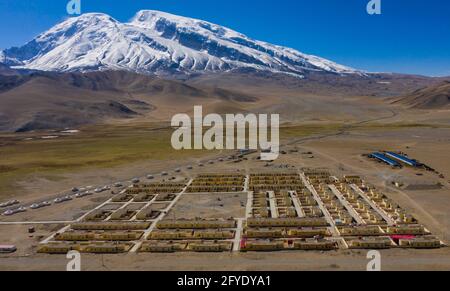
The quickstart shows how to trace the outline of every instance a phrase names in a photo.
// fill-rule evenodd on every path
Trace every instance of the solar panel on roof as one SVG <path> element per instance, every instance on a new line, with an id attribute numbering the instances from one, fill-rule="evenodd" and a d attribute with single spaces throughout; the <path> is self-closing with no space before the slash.
<path id="1" fill-rule="evenodd" d="M 409 165 L 414 166 L 418 166 L 418 164 L 417 162 L 406 157 L 392 152 L 387 152 L 386 155 L 390 157 L 398 160 Z"/>
<path id="2" fill-rule="evenodd" d="M 400 167 L 401 165 L 397 162 L 391 159 L 380 153 L 373 153 L 369 156 L 371 156 L 388 164 L 395 167 Z"/>

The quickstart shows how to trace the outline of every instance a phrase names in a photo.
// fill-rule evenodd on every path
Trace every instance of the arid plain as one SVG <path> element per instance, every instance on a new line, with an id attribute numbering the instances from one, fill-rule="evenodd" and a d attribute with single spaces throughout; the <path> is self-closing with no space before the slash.
<path id="1" fill-rule="evenodd" d="M 18 199 L 24 204 L 52 199 L 74 187 L 108 185 L 152 174 L 156 182 L 170 178 L 181 182 L 201 173 L 221 173 L 238 172 L 244 174 L 308 168 L 324 168 L 336 176 L 357 175 L 378 188 L 386 195 L 405 209 L 445 243 L 450 240 L 450 218 L 446 208 L 450 203 L 450 121 L 448 109 L 416 109 L 400 104 L 391 104 L 391 97 L 329 96 L 331 94 L 299 93 L 292 89 L 280 90 L 261 90 L 258 95 L 253 87 L 244 94 L 258 97 L 262 102 L 217 101 L 202 102 L 212 111 L 231 112 L 237 108 L 243 111 L 264 112 L 279 112 L 283 121 L 281 132 L 283 154 L 275 161 L 269 163 L 258 160 L 257 152 L 237 161 L 224 159 L 236 153 L 232 151 L 175 151 L 169 146 L 172 130 L 164 119 L 182 108 L 162 98 L 145 101 L 160 109 L 157 114 L 146 114 L 132 119 L 107 121 L 99 125 L 86 125 L 77 127 L 75 132 L 41 131 L 2 134 L 0 153 L 2 157 L 0 186 L 1 200 Z M 365 250 L 337 250 L 329 252 L 310 251 L 259 253 L 237 253 L 205 254 L 193 253 L 153 254 L 143 253 L 103 255 L 82 254 L 83 269 L 90 270 L 365 270 L 367 262 Z M 62 255 L 35 254 L 41 241 L 62 227 L 67 222 L 75 220 L 110 198 L 112 193 L 107 192 L 40 209 L 0 218 L 0 244 L 15 244 L 18 249 L 16 253 L 2 256 L 1 270 L 64 270 L 68 260 Z M 181 218 L 216 218 L 241 217 L 245 215 L 246 198 L 242 196 L 220 198 L 215 196 L 198 198 L 186 196 L 166 215 Z M 393 249 L 382 251 L 383 270 L 450 270 L 450 253 L 447 247 L 434 250 Z M 369 159 L 364 155 L 381 150 L 403 152 L 436 170 L 439 174 L 407 167 L 397 170 Z M 30 225 L 22 222 L 45 222 L 34 224 L 36 232 L 30 235 L 27 231 Z M 183 111 L 187 112 L 200 100 L 191 100 Z M 146 96 L 140 95 L 133 98 L 143 100 Z M 401 187 L 394 186 L 392 182 L 401 182 Z M 161 172 L 167 172 L 169 176 L 161 176 Z"/>

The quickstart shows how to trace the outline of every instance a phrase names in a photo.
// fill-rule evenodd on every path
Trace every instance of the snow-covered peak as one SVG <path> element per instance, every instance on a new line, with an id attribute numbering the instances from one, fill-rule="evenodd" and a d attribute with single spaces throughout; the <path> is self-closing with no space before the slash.
<path id="1" fill-rule="evenodd" d="M 208 34 L 213 34 L 230 37 L 245 37 L 244 35 L 230 29 L 205 21 L 197 19 L 174 15 L 169 13 L 153 10 L 140 10 L 133 18 L 129 24 L 160 31 L 168 27 L 175 27 L 182 29 L 201 32 Z"/>
<path id="2" fill-rule="evenodd" d="M 202 21 L 196 19 L 180 16 L 160 11 L 154 10 L 142 10 L 138 12 L 137 12 L 133 18 L 132 17 L 131 23 L 144 25 L 147 23 L 149 24 L 154 22 L 160 19 L 165 19 L 169 21 L 171 21 L 175 23 L 182 23 L 191 24 L 198 21 Z"/>
<path id="3" fill-rule="evenodd" d="M 144 10 L 138 12 L 129 23 L 122 23 L 105 14 L 99 13 L 89 13 L 68 19 L 41 34 L 22 47 L 9 49 L 0 53 L 0 60 L 9 60 L 11 64 L 23 68 L 50 71 L 86 71 L 111 69 L 116 70 L 127 70 L 142 73 L 155 73 L 160 74 L 227 71 L 238 68 L 249 68 L 291 74 L 301 76 L 306 70 L 321 71 L 343 74 L 360 74 L 361 72 L 318 57 L 304 54 L 295 50 L 252 39 L 231 29 L 205 21 L 152 10 Z"/>

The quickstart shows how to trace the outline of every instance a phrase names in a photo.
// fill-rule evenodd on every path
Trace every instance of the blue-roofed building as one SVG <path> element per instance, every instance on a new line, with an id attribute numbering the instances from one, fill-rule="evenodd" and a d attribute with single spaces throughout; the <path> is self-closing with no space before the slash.
<path id="1" fill-rule="evenodd" d="M 406 164 L 413 167 L 417 167 L 421 165 L 416 161 L 411 159 L 410 159 L 405 156 L 401 155 L 391 152 L 386 152 L 385 155 L 391 158 Z"/>
<path id="2" fill-rule="evenodd" d="M 381 153 L 373 153 L 369 155 L 369 157 L 374 158 L 389 165 L 393 167 L 402 167 L 401 164 L 396 161 L 389 158 L 383 154 Z"/>

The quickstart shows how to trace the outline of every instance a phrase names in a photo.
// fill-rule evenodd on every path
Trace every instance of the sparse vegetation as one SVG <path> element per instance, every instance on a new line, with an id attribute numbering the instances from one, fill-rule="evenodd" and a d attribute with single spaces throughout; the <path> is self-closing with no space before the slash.
<path id="1" fill-rule="evenodd" d="M 48 179 L 56 179 L 59 174 L 87 169 L 113 167 L 140 161 L 145 159 L 162 160 L 182 158 L 188 156 L 202 155 L 202 151 L 176 151 L 171 148 L 170 139 L 172 132 L 170 128 L 152 128 L 148 125 L 138 125 L 134 124 L 121 126 L 92 126 L 84 129 L 76 135 L 54 139 L 39 139 L 11 142 L 6 145 L 0 146 L 0 196 L 13 194 L 11 187 L 18 181 L 30 175 L 34 175 Z"/>
<path id="2" fill-rule="evenodd" d="M 89 126 L 82 129 L 80 133 L 70 136 L 53 139 L 42 139 L 38 137 L 53 133 L 10 134 L 2 136 L 2 143 L 0 147 L 0 196 L 5 198 L 11 196 L 21 189 L 12 187 L 19 181 L 34 176 L 54 181 L 60 179 L 60 175 L 69 172 L 75 172 L 90 169 L 108 168 L 130 164 L 144 160 L 171 160 L 203 155 L 208 152 L 191 150 L 179 151 L 172 149 L 170 141 L 172 129 L 165 124 L 132 123 L 123 125 L 103 125 Z M 341 123 L 312 124 L 285 126 L 280 129 L 282 142 L 291 139 L 323 134 L 330 134 L 345 129 L 345 125 Z M 382 124 L 371 123 L 353 127 L 349 130 L 383 130 L 422 127 L 428 127 L 431 125 L 421 124 L 408 124 L 404 123 Z M 24 140 L 30 137 L 35 137 L 31 140 Z"/>

